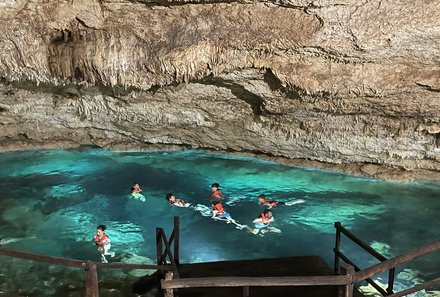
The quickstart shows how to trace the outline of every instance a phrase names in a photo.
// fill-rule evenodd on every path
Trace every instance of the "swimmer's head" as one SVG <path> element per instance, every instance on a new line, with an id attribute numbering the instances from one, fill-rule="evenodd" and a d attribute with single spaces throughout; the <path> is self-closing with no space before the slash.
<path id="1" fill-rule="evenodd" d="M 269 209 L 265 209 L 263 212 L 263 213 L 267 218 L 271 218 L 273 215 L 272 216 L 272 211 Z"/>
<path id="2" fill-rule="evenodd" d="M 215 189 L 213 188 L 218 189 L 220 187 L 219 183 L 213 183 L 211 186 L 211 188 Z"/>
<path id="3" fill-rule="evenodd" d="M 174 196 L 173 193 L 168 193 L 166 196 L 166 200 L 168 201 Z"/>
<path id="4" fill-rule="evenodd" d="M 132 183 L 131 188 L 132 191 L 135 189 L 140 187 L 138 183 L 137 182 L 133 182 L 135 183 Z"/>
<path id="5" fill-rule="evenodd" d="M 215 205 L 220 204 L 220 202 L 218 201 L 213 201 L 212 204 L 212 206 L 217 206 Z"/>
<path id="6" fill-rule="evenodd" d="M 267 197 L 263 194 L 262 194 L 258 196 L 258 199 L 261 200 L 267 199 L 265 198 Z"/>
<path id="7" fill-rule="evenodd" d="M 97 233 L 98 235 L 102 235 L 106 229 L 106 226 L 104 225 L 99 225 L 97 228 Z"/>

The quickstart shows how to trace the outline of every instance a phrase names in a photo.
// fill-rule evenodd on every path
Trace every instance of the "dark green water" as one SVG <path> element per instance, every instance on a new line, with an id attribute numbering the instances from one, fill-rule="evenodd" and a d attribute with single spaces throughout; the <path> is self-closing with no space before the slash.
<path id="1" fill-rule="evenodd" d="M 286 166 L 261 160 L 196 151 L 174 152 L 109 152 L 104 150 L 84 148 L 80 150 L 29 151 L 0 154 L 0 237 L 5 247 L 57 256 L 99 261 L 99 256 L 90 240 L 98 224 L 106 224 L 116 257 L 109 261 L 144 261 L 155 258 L 155 227 L 162 226 L 170 233 L 174 216 L 181 217 L 181 262 L 191 262 L 278 257 L 300 255 L 319 255 L 332 264 L 335 232 L 332 224 L 337 221 L 389 258 L 439 239 L 440 183 L 430 182 L 404 183 L 386 182 L 326 171 Z M 262 193 L 276 200 L 306 199 L 304 204 L 274 207 L 275 226 L 283 232 L 254 235 L 231 224 L 213 220 L 192 209 L 169 206 L 164 197 L 169 192 L 194 204 L 210 206 L 210 185 L 217 181 L 229 201 L 223 206 L 239 223 L 250 225 L 263 209 L 257 202 L 257 196 Z M 0 292 L 13 292 L 31 290 L 16 283 L 20 281 L 10 275 L 20 275 L 22 270 L 36 268 L 30 282 L 56 284 L 66 287 L 68 282 L 58 278 L 66 278 L 68 273 L 58 268 L 50 276 L 42 265 L 0 257 Z M 440 254 L 435 254 L 399 268 L 396 283 L 398 289 L 439 276 Z M 343 240 L 343 249 L 356 264 L 365 268 L 378 262 L 348 242 Z M 134 181 L 139 182 L 147 199 L 144 203 L 129 198 L 129 186 Z M 438 296 L 436 292 L 424 292 L 422 296 Z M 34 289 L 34 295 L 44 294 L 44 289 Z M 380 276 L 377 281 L 387 282 Z M 55 295 L 67 294 L 50 291 Z"/>

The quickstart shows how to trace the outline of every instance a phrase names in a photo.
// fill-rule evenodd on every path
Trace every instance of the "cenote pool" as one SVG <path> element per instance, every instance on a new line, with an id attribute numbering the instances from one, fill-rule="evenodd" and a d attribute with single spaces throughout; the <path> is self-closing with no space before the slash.
<path id="1" fill-rule="evenodd" d="M 197 151 L 165 152 L 113 152 L 92 148 L 83 148 L 76 150 L 47 150 L 4 153 L 0 154 L 0 236 L 2 247 L 72 258 L 99 261 L 99 255 L 91 241 L 97 225 L 105 223 L 116 256 L 112 261 L 136 262 L 155 261 L 155 226 L 163 226 L 169 235 L 172 228 L 173 216 L 181 216 L 181 262 L 195 262 L 237 259 L 268 258 L 299 255 L 319 255 L 332 265 L 335 234 L 333 223 L 338 220 L 347 228 L 387 257 L 395 256 L 439 239 L 440 183 L 430 182 L 403 183 L 389 182 L 351 176 L 335 172 L 288 166 L 258 159 Z M 46 265 L 0 256 L 0 291 L 27 294 L 31 296 L 81 296 L 82 271 Z M 210 205 L 210 184 L 220 182 L 222 192 L 229 198 L 224 208 L 240 223 L 249 225 L 265 209 L 257 204 L 257 196 L 263 193 L 270 198 L 282 201 L 303 198 L 305 203 L 272 208 L 276 221 L 272 224 L 283 232 L 252 235 L 245 230 L 236 229 L 235 225 L 213 220 L 195 209 L 171 207 L 164 198 L 169 192 L 194 204 Z M 418 259 L 397 270 L 395 289 L 397 290 L 440 276 L 440 253 Z M 344 252 L 363 268 L 372 265 L 378 261 L 345 240 L 341 242 Z M 134 181 L 140 183 L 147 202 L 137 201 L 129 198 L 130 186 Z M 121 272 L 109 272 L 123 287 L 123 281 L 135 276 Z M 440 296 L 437 291 L 433 290 L 416 296 Z M 387 282 L 379 276 L 376 281 Z M 105 284 L 101 289 L 105 297 Z"/>

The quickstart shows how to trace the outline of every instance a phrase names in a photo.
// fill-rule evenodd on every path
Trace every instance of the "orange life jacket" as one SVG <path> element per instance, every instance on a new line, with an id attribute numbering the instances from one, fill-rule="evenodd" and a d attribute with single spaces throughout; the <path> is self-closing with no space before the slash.
<path id="1" fill-rule="evenodd" d="M 96 245 L 101 246 L 105 245 L 107 242 L 108 244 L 107 239 L 109 239 L 109 238 L 104 232 L 103 235 L 100 237 L 97 235 L 94 236 L 94 240 Z"/>
<path id="2" fill-rule="evenodd" d="M 220 204 L 222 203 L 217 203 L 219 204 L 214 205 L 214 209 L 212 210 L 217 210 L 217 212 L 218 210 L 217 215 L 222 214 L 226 213 L 225 212 L 222 205 Z"/>

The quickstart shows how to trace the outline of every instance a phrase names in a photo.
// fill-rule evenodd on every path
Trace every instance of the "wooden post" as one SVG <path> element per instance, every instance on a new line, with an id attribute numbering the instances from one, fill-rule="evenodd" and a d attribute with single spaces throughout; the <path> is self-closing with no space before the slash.
<path id="1" fill-rule="evenodd" d="M 98 280 L 97 272 L 97 268 L 96 264 L 90 261 L 89 261 L 83 265 L 85 272 L 86 292 L 86 297 L 99 297 Z"/>
<path id="2" fill-rule="evenodd" d="M 179 265 L 180 258 L 179 251 L 180 245 L 179 247 L 180 237 L 179 226 L 180 222 L 179 221 L 179 217 L 175 216 L 174 219 L 174 260 L 177 266 L 178 265 Z"/>
<path id="3" fill-rule="evenodd" d="M 389 295 L 393 294 L 393 289 L 395 274 L 395 268 L 393 268 L 389 270 L 388 285 L 387 289 L 386 290 L 388 294 Z"/>
<path id="4" fill-rule="evenodd" d="M 162 265 L 163 263 L 163 259 L 162 254 L 163 256 L 162 243 L 161 228 L 156 228 L 156 239 L 157 257 L 157 265 Z"/>
<path id="5" fill-rule="evenodd" d="M 173 290 L 174 289 L 165 289 L 164 296 L 165 297 L 174 297 Z M 173 279 L 173 272 L 167 272 L 165 275 L 165 281 L 169 281 Z"/>
<path id="6" fill-rule="evenodd" d="M 341 223 L 336 221 L 334 225 L 336 229 L 336 238 L 334 252 L 335 252 L 334 271 L 335 274 L 338 275 L 340 274 L 340 269 L 339 254 L 340 246 L 341 232 L 339 228 L 337 227 L 341 226 Z"/>
<path id="7" fill-rule="evenodd" d="M 351 277 L 351 283 L 346 285 L 344 297 L 353 297 L 353 290 L 354 288 L 353 277 L 355 273 L 355 269 L 353 265 L 347 264 L 346 267 L 346 275 Z"/>
<path id="8" fill-rule="evenodd" d="M 244 286 L 243 289 L 243 297 L 249 297 L 249 286 Z"/>

